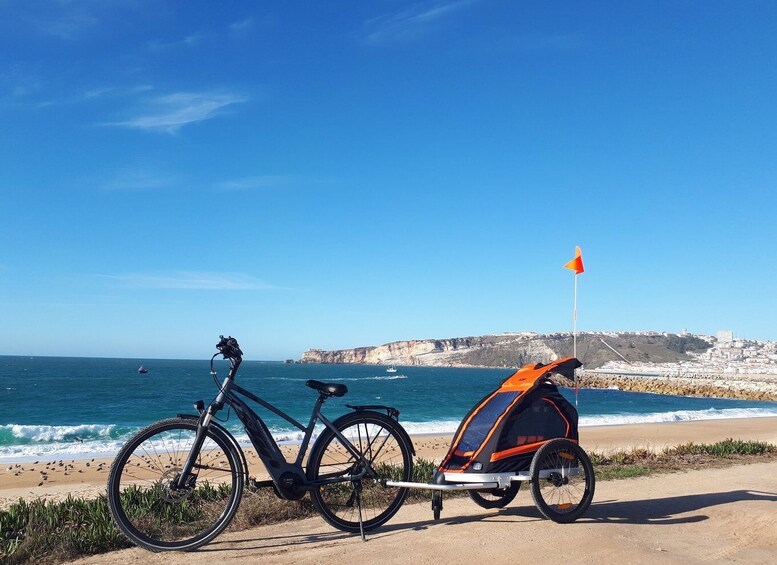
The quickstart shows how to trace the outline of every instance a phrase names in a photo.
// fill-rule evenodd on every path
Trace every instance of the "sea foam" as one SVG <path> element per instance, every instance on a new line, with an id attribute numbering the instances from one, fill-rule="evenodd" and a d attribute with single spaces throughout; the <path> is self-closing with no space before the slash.
<path id="1" fill-rule="evenodd" d="M 9 435 L 23 442 L 32 442 L 79 441 L 86 439 L 110 437 L 116 425 L 106 424 L 85 424 L 60 426 L 7 424 L 9 425 L 0 425 L 0 439 L 6 439 Z"/>

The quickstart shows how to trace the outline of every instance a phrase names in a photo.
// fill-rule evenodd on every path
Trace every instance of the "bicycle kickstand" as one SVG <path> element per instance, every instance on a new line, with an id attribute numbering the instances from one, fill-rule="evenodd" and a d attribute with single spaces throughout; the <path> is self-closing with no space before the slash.
<path id="1" fill-rule="evenodd" d="M 357 481 L 353 484 L 356 496 L 356 501 L 358 513 L 358 517 L 360 533 L 363 543 L 366 539 L 363 526 L 362 511 L 361 486 L 361 481 Z"/>

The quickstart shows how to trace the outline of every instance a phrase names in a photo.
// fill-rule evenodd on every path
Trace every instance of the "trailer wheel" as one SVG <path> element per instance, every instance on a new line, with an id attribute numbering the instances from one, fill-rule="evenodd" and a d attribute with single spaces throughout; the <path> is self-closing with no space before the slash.
<path id="1" fill-rule="evenodd" d="M 594 469 L 589 457 L 579 445 L 567 439 L 557 439 L 548 442 L 539 449 L 532 460 L 530 471 L 531 477 L 531 492 L 536 506 L 543 516 L 559 523 L 573 522 L 586 512 L 593 498 L 595 487 Z"/>
<path id="2" fill-rule="evenodd" d="M 431 504 L 433 512 L 433 517 L 435 521 L 439 520 L 443 506 L 442 492 L 434 491 L 432 494 L 432 499 Z"/>
<path id="3" fill-rule="evenodd" d="M 520 488 L 520 482 L 514 481 L 508 487 L 491 489 L 479 491 L 472 490 L 468 491 L 470 498 L 477 504 L 483 508 L 490 509 L 503 508 L 513 501 L 517 494 Z"/>

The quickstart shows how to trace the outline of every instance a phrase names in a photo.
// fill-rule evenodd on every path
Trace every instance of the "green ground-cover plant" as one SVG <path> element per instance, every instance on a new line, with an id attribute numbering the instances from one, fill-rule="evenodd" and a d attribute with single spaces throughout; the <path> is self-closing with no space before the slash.
<path id="1" fill-rule="evenodd" d="M 656 451 L 637 449 L 627 452 L 619 452 L 606 455 L 591 452 L 590 456 L 595 467 L 597 479 L 602 480 L 636 477 L 661 472 L 671 472 L 680 470 L 697 469 L 706 466 L 718 466 L 740 462 L 748 462 L 759 459 L 777 457 L 777 446 L 765 442 L 757 441 L 734 440 L 730 438 L 713 444 L 697 444 L 692 442 Z"/>

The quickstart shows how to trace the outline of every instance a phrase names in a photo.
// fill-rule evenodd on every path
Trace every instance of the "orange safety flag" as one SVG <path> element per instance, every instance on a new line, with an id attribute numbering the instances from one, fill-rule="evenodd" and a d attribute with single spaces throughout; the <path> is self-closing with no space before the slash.
<path id="1" fill-rule="evenodd" d="M 564 265 L 564 269 L 565 268 L 575 271 L 576 275 L 580 274 L 584 272 L 584 267 L 583 263 L 581 250 L 579 246 L 576 245 L 575 258 Z"/>

